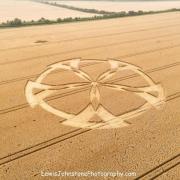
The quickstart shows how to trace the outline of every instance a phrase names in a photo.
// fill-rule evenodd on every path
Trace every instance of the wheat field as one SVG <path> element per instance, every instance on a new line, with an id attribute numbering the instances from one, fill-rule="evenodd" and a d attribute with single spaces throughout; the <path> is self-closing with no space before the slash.
<path id="1" fill-rule="evenodd" d="M 134 17 L 120 18 L 115 19 L 57 25 L 51 25 L 0 30 L 0 137 L 0 179 L 4 180 L 21 179 L 43 179 L 40 171 L 107 171 L 136 172 L 136 178 L 149 179 L 156 177 L 160 179 L 178 179 L 180 175 L 178 170 L 180 134 L 179 127 L 180 107 L 180 31 L 179 12 Z M 152 78 L 155 84 L 161 84 L 165 94 L 164 105 L 160 108 L 152 107 L 142 114 L 127 119 L 128 127 L 102 129 L 80 128 L 63 124 L 64 119 L 37 106 L 32 108 L 28 102 L 25 93 L 28 81 L 35 82 L 42 72 L 48 69 L 47 66 L 66 60 L 79 59 L 92 59 L 81 68 L 96 80 L 99 73 L 106 71 L 108 59 L 115 59 L 140 68 L 143 73 Z M 144 103 L 144 100 L 128 92 L 105 89 L 100 89 L 101 97 L 100 101 L 111 114 L 122 115 Z M 77 115 L 89 103 L 88 88 L 72 90 L 63 89 L 60 94 L 56 93 L 48 98 L 48 103 L 53 107 Z M 139 76 L 128 70 L 111 78 L 109 82 L 132 87 L 142 87 L 146 84 Z M 64 71 L 57 71 L 48 76 L 44 83 L 59 86 L 65 83 L 79 82 L 78 78 Z M 95 63 L 94 59 L 106 60 L 104 65 Z M 124 177 L 121 179 L 128 179 L 131 177 Z M 156 92 L 151 93 L 156 97 Z M 85 177 L 90 180 L 93 177 Z M 75 62 L 72 66 L 76 68 Z"/>

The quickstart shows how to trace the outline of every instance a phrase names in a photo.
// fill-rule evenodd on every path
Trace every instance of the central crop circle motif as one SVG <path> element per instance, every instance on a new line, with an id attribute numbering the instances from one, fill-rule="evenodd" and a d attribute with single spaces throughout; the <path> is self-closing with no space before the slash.
<path id="1" fill-rule="evenodd" d="M 75 127 L 86 128 L 115 128 L 122 127 L 126 126 L 130 124 L 127 120 L 138 116 L 145 112 L 149 109 L 153 107 L 158 108 L 164 103 L 165 98 L 163 89 L 161 85 L 156 83 L 138 67 L 134 65 L 114 59 L 105 60 L 83 59 L 72 59 L 63 61 L 50 65 L 47 70 L 41 73 L 38 78 L 34 81 L 28 81 L 25 89 L 25 93 L 27 100 L 31 107 L 34 107 L 38 105 L 45 110 L 64 119 L 62 124 L 71 126 Z M 88 105 L 84 107 L 82 111 L 77 114 L 68 113 L 49 105 L 46 99 L 56 93 L 62 90 L 70 90 L 74 91 L 78 89 L 82 89 L 84 88 L 89 89 L 89 101 Z M 120 92 L 128 92 L 133 94 L 137 96 L 145 101 L 142 105 L 132 110 L 130 110 L 119 115 L 115 115 L 109 110 L 101 104 L 101 93 L 99 89 L 101 87 L 103 87 Z M 57 85 L 47 84 L 43 83 L 43 80 L 56 71 L 66 71 L 73 72 L 75 76 L 77 76 L 83 80 L 83 82 L 66 83 L 62 83 Z M 109 80 L 118 73 L 122 71 L 128 71 L 126 70 L 134 72 L 130 77 L 132 78 L 137 76 L 144 79 L 148 85 L 139 87 L 130 86 L 124 85 L 114 82 L 110 82 Z M 108 68 L 105 72 L 101 73 L 94 79 L 86 72 L 81 67 L 88 66 L 95 64 L 100 64 L 102 63 L 108 63 Z M 38 92 L 33 92 L 38 89 Z M 99 120 L 92 120 L 93 118 Z"/>

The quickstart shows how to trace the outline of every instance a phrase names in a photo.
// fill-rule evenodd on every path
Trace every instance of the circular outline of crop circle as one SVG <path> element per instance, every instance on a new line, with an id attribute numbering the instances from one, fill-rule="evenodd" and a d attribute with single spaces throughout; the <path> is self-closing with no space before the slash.
<path id="1" fill-rule="evenodd" d="M 156 83 L 138 67 L 134 65 L 115 59 L 106 60 L 96 59 L 71 59 L 73 60 L 64 60 L 57 63 L 51 64 L 53 65 L 48 66 L 48 69 L 41 73 L 39 77 L 37 78 L 35 82 L 31 81 L 28 82 L 25 91 L 26 96 L 27 100 L 31 106 L 32 107 L 38 105 L 45 110 L 62 118 L 67 119 L 62 122 L 62 124 L 71 126 L 75 127 L 86 128 L 103 128 L 101 129 L 108 128 L 114 128 L 121 127 L 129 125 L 126 120 L 130 119 L 130 118 L 138 116 L 143 113 L 145 112 L 153 106 L 157 108 L 164 102 L 165 98 L 163 89 L 161 85 Z M 143 98 L 146 96 L 149 91 L 155 91 L 158 93 L 157 97 L 154 97 L 154 102 L 151 102 L 147 97 L 146 101 L 147 102 L 136 109 L 124 114 L 117 116 L 115 116 L 102 106 L 99 108 L 100 110 L 96 112 L 94 110 L 94 113 L 105 114 L 107 115 L 109 119 L 105 119 L 105 123 L 94 123 L 90 122 L 86 119 L 83 120 L 85 121 L 78 122 L 78 118 L 79 114 L 76 115 L 67 113 L 57 109 L 51 106 L 46 102 L 42 99 L 36 101 L 36 95 L 33 94 L 33 90 L 34 88 L 41 89 L 47 91 L 49 91 L 48 90 L 50 86 L 45 84 L 41 84 L 45 77 L 49 75 L 52 71 L 59 70 L 66 70 L 62 68 L 64 65 L 63 63 L 69 63 L 78 61 L 79 60 L 80 60 L 79 63 L 88 63 L 96 62 L 94 63 L 110 62 L 114 62 L 118 64 L 119 68 L 123 68 L 134 71 L 136 73 L 140 75 L 149 85 L 149 86 L 137 88 L 136 86 L 137 92 L 135 93 L 138 93 L 138 91 L 147 91 L 143 93 L 139 92 L 138 96 L 139 95 Z M 67 69 L 73 72 L 74 72 L 70 65 L 65 65 L 71 68 Z M 110 87 L 108 88 L 116 88 L 113 84 L 108 86 Z M 80 114 L 84 111 L 87 107 L 85 107 Z M 93 108 L 89 107 L 92 111 L 93 113 Z M 86 72 L 85 75 L 87 75 Z M 103 107 L 104 109 L 101 108 Z"/>

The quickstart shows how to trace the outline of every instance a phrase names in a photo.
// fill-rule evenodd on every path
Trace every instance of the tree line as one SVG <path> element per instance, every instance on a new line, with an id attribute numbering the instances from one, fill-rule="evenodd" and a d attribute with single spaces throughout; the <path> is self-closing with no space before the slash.
<path id="1" fill-rule="evenodd" d="M 101 15 L 106 14 L 113 14 L 116 12 L 111 12 L 103 10 L 91 9 L 85 8 L 81 8 L 68 5 L 60 4 L 59 4 L 55 2 L 41 1 L 35 1 L 38 2 L 54 6 L 68 9 L 87 13 L 99 14 L 103 14 Z"/>
<path id="2" fill-rule="evenodd" d="M 87 21 L 96 20 L 107 19 L 125 17 L 132 16 L 136 16 L 149 14 L 153 14 L 171 12 L 180 11 L 180 9 L 169 9 L 171 10 L 155 11 L 146 11 L 148 12 L 140 11 L 132 11 L 126 12 L 124 11 L 116 13 L 105 14 L 101 15 L 97 15 L 90 17 L 79 17 L 71 18 L 73 17 L 63 18 L 58 18 L 55 20 L 50 20 L 42 17 L 41 19 L 37 20 L 25 21 L 18 18 L 16 18 L 13 20 L 9 20 L 5 22 L 0 24 L 0 28 L 15 27 L 29 26 L 38 25 L 52 24 L 65 23 L 74 22 Z"/>

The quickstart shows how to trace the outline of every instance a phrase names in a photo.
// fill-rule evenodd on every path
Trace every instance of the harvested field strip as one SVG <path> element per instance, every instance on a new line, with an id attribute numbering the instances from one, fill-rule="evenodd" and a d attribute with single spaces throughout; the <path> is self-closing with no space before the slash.
<path id="1" fill-rule="evenodd" d="M 66 9 L 64 8 L 59 8 L 42 4 L 37 4 L 37 2 L 27 1 L 21 1 L 7 0 L 5 1 L 1 1 L 0 4 L 0 8 L 1 14 L 0 21 L 1 23 L 5 22 L 9 20 L 13 20 L 16 17 L 22 19 L 22 21 L 29 21 L 34 20 L 34 21 L 38 20 L 42 17 L 52 20 L 59 18 L 78 17 L 91 17 L 96 14 L 94 14 L 84 13 Z"/>
<path id="2" fill-rule="evenodd" d="M 90 1 L 82 1 L 78 0 L 74 1 L 72 0 L 68 1 L 64 0 L 62 1 L 54 0 L 56 1 L 47 0 L 48 4 L 53 5 L 57 5 L 55 6 L 61 5 L 59 6 L 64 5 L 70 8 L 73 7 L 77 8 L 77 11 L 79 7 L 80 11 L 82 9 L 93 9 L 101 11 L 114 12 L 124 11 L 127 12 L 133 10 L 131 11 L 136 11 L 140 10 L 149 11 L 157 10 L 170 9 L 176 7 L 180 7 L 180 3 L 177 1 L 172 0 L 170 1 L 163 1 L 163 3 L 160 1 L 153 1 L 153 0 L 145 2 L 146 1 L 134 1 L 136 2 L 130 1 L 125 2 L 121 1 L 104 1 L 103 3 L 100 1 L 93 1 L 90 3 L 89 3 Z M 55 3 L 57 4 L 54 4 Z"/>

